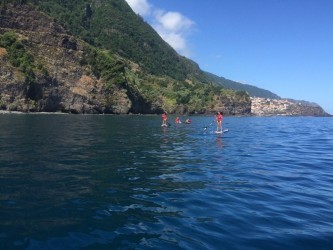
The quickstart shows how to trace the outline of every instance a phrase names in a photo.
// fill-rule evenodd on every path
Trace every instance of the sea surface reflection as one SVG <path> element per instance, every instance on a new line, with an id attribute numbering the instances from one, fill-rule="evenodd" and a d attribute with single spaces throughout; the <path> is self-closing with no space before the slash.
<path id="1" fill-rule="evenodd" d="M 213 117 L 192 116 L 192 124 L 173 124 L 169 127 L 160 127 L 160 117 L 156 116 L 25 115 L 0 115 L 0 186 L 1 190 L 0 207 L 0 244 L 6 249 L 256 249 L 285 249 L 329 249 L 333 244 L 333 213 L 331 209 L 333 202 L 333 194 L 331 184 L 333 180 L 333 120 L 329 118 L 285 117 L 226 117 L 223 124 L 230 132 L 220 135 L 214 134 L 214 126 L 203 128 L 212 122 Z"/>

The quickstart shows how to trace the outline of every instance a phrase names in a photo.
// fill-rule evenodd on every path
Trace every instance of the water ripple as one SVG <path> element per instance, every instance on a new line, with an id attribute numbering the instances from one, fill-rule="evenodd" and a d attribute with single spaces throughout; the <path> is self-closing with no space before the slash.
<path id="1" fill-rule="evenodd" d="M 286 117 L 226 117 L 223 126 L 230 129 L 228 133 L 216 136 L 213 127 L 203 130 L 213 118 L 194 116 L 190 125 L 180 124 L 165 128 L 160 128 L 160 118 L 156 116 L 106 116 L 0 115 L 1 198 L 0 203 L 1 215 L 0 244 L 9 249 L 193 249 L 329 249 L 333 244 L 333 214 L 332 210 L 333 198 L 332 186 L 333 176 L 333 120 L 328 118 Z"/>

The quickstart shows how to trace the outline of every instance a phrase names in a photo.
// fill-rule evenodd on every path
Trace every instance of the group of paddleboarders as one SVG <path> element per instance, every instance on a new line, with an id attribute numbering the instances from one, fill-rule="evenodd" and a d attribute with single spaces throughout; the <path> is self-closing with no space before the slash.
<path id="1" fill-rule="evenodd" d="M 217 131 L 215 132 L 222 132 L 222 127 L 223 113 L 218 111 L 215 117 L 217 125 Z M 165 111 L 162 115 L 162 126 L 167 126 L 167 115 Z M 176 125 L 177 124 L 181 124 L 182 123 L 179 117 L 177 116 L 175 120 Z M 186 119 L 184 123 L 186 124 L 190 124 L 191 122 L 191 120 L 190 119 Z"/>
<path id="2" fill-rule="evenodd" d="M 167 122 L 167 115 L 165 111 L 162 115 L 162 126 L 166 126 L 168 125 Z M 179 117 L 176 117 L 175 122 L 177 124 L 181 124 L 182 122 Z M 187 119 L 183 122 L 186 124 L 190 124 L 191 122 L 191 120 L 189 119 Z"/>
<path id="3" fill-rule="evenodd" d="M 182 122 L 179 117 L 176 117 L 175 122 L 177 124 L 181 124 Z M 191 120 L 189 119 L 187 119 L 183 122 L 186 124 L 190 124 L 191 122 Z"/>

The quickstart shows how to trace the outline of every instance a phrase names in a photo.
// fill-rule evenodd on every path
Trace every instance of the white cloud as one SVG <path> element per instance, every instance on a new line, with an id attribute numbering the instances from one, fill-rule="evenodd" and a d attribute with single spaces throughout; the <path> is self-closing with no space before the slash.
<path id="1" fill-rule="evenodd" d="M 175 50 L 180 51 L 185 51 L 187 47 L 186 42 L 186 40 L 180 34 L 176 33 L 162 33 L 161 31 L 161 37 L 171 45 Z"/>
<path id="2" fill-rule="evenodd" d="M 162 38 L 180 54 L 189 57 L 191 54 L 188 44 L 187 38 L 191 33 L 195 23 L 191 20 L 185 16 L 178 12 L 174 12 L 161 10 L 156 8 L 149 4 L 148 0 L 126 0 L 127 2 L 133 10 L 135 12 L 147 18 L 152 26 Z"/>
<path id="3" fill-rule="evenodd" d="M 189 29 L 190 29 L 193 24 L 195 24 L 191 20 L 184 16 L 180 13 L 176 12 L 168 12 L 164 13 L 160 11 L 156 13 L 156 20 L 162 25 L 164 29 L 169 30 L 172 32 L 184 32 Z"/>
<path id="4" fill-rule="evenodd" d="M 134 12 L 142 16 L 146 16 L 150 14 L 151 7 L 147 0 L 126 0 L 127 2 L 130 6 Z"/>
<path id="5" fill-rule="evenodd" d="M 191 32 L 194 25 L 194 22 L 180 13 L 178 12 L 167 12 L 160 10 L 156 10 L 154 16 L 154 23 L 152 24 L 154 28 L 164 40 L 168 43 L 179 53 L 185 56 L 190 56 L 191 52 L 188 46 L 187 37 Z"/>

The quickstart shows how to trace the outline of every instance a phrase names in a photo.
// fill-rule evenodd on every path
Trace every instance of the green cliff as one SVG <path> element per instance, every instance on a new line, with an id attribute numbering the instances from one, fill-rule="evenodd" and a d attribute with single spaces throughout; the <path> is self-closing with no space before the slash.
<path id="1" fill-rule="evenodd" d="M 157 35 L 155 31 L 133 12 L 125 2 L 120 0 L 104 1 L 91 1 L 89 5 L 92 13 L 87 16 L 87 0 L 69 2 L 65 1 L 30 1 L 20 4 L 15 1 L 2 2 L 0 24 L 1 69 L 0 78 L 0 101 L 2 110 L 63 112 L 82 113 L 111 113 L 116 114 L 139 113 L 160 113 L 164 111 L 171 113 L 211 113 L 218 109 L 228 114 L 250 114 L 250 97 L 244 92 L 230 91 L 210 81 L 194 62 L 179 55 Z M 133 28 L 128 27 L 129 23 L 123 19 L 129 20 Z M 102 26 L 102 22 L 110 24 Z M 108 17 L 103 21 L 103 15 Z M 140 37 L 143 32 L 146 37 Z"/>
<path id="2" fill-rule="evenodd" d="M 183 114 L 211 114 L 218 110 L 228 115 L 251 115 L 251 96 L 267 98 L 280 98 L 273 93 L 250 85 L 242 84 L 202 71 L 196 63 L 180 55 L 170 46 L 139 16 L 135 14 L 124 0 L 75 0 L 69 1 L 57 0 L 0 0 L 0 109 L 10 111 L 37 112 L 94 113 L 126 114 L 131 113 L 151 114 L 164 112 Z"/>

